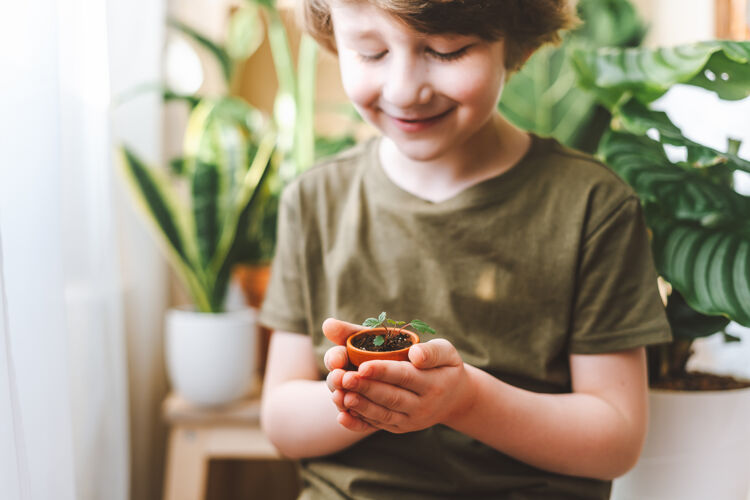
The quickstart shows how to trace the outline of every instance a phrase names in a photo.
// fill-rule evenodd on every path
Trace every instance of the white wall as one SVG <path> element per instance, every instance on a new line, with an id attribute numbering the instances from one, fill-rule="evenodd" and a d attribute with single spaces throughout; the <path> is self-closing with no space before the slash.
<path id="1" fill-rule="evenodd" d="M 673 45 L 710 39 L 714 37 L 714 27 L 715 23 L 714 8 L 715 0 L 631 0 L 650 27 L 649 32 L 644 43 L 649 46 L 656 46 Z"/>

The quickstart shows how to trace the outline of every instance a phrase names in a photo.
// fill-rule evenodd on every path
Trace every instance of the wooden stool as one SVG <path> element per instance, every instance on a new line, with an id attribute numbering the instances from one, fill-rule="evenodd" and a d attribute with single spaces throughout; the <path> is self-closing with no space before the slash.
<path id="1" fill-rule="evenodd" d="M 213 458 L 272 459 L 282 458 L 260 429 L 259 422 L 260 402 L 258 396 L 240 401 L 228 406 L 215 409 L 197 408 L 176 394 L 170 394 L 165 400 L 162 407 L 163 415 L 170 428 L 168 442 L 164 500 L 203 500 L 205 496 L 209 462 Z"/>

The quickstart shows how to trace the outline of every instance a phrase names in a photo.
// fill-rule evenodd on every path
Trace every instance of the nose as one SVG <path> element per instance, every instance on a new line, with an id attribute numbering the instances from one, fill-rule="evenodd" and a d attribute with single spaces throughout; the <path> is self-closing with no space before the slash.
<path id="1" fill-rule="evenodd" d="M 428 68 L 417 59 L 409 57 L 392 58 L 389 64 L 382 90 L 382 96 L 389 103 L 394 106 L 405 109 L 412 106 L 429 102 L 433 94 L 433 90 L 429 78 Z"/>

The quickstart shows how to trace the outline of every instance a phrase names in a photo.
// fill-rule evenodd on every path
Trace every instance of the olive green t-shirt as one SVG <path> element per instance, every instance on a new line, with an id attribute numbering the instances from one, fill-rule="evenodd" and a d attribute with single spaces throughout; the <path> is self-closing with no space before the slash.
<path id="1" fill-rule="evenodd" d="M 565 148 L 553 140 L 532 136 L 532 145 L 524 157 L 509 171 L 474 185 L 445 201 L 434 203 L 405 192 L 391 181 L 380 165 L 377 138 L 361 144 L 306 172 L 283 192 L 280 210 L 277 251 L 260 322 L 274 329 L 311 335 L 322 380 L 325 374 L 323 355 L 332 344 L 322 335 L 321 324 L 327 316 L 358 323 L 385 310 L 393 319 L 422 319 L 456 347 L 464 361 L 508 383 L 536 392 L 563 393 L 571 391 L 568 355 L 611 352 L 670 340 L 670 333 L 657 288 L 657 279 L 639 201 L 631 189 L 604 165 L 585 155 Z M 451 498 L 524 499 L 608 498 L 611 482 L 554 474 L 523 463 L 440 424 L 419 432 L 396 434 L 381 431 L 336 454 L 302 461 L 304 498 L 411 499 Z"/>

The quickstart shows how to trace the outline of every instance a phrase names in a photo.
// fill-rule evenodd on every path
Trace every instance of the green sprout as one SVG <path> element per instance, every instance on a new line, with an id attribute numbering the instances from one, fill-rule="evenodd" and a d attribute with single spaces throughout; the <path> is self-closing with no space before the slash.
<path id="1" fill-rule="evenodd" d="M 394 329 L 402 330 L 410 327 L 418 333 L 423 334 L 427 333 L 435 335 L 436 331 L 422 320 L 414 319 L 409 322 L 393 320 L 387 317 L 386 312 L 382 312 L 377 318 L 368 318 L 361 325 L 370 328 L 374 328 L 381 327 L 385 328 L 385 335 L 378 335 L 373 339 L 373 343 L 376 347 L 382 345 L 386 339 L 394 334 L 390 327 Z"/>

